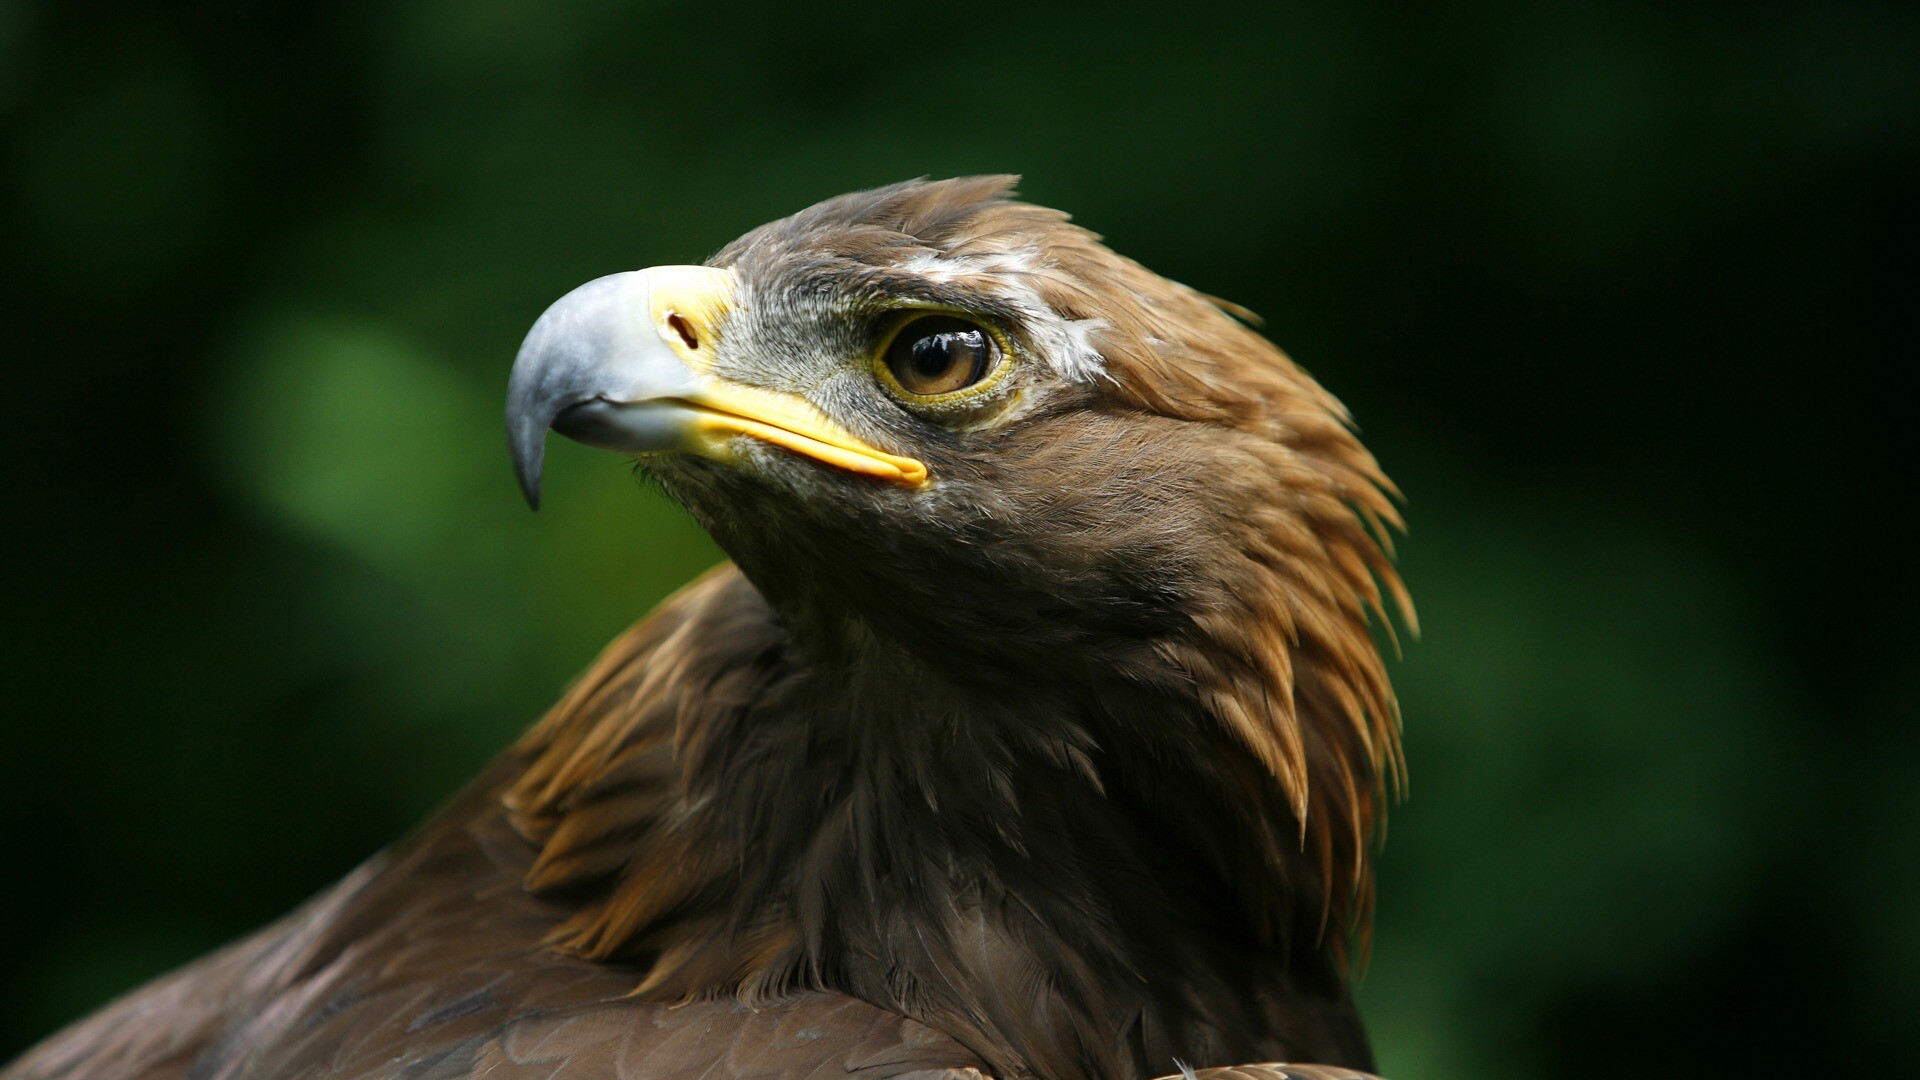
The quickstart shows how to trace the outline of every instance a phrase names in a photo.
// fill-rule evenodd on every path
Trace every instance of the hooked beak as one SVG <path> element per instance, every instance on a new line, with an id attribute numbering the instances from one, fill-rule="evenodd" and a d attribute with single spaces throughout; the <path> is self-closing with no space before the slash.
<path id="1" fill-rule="evenodd" d="M 742 385 L 711 373 L 718 330 L 732 303 L 733 276 L 730 270 L 696 266 L 665 266 L 605 276 L 580 286 L 552 305 L 535 323 L 519 351 L 511 374 L 506 414 L 509 444 L 521 488 L 530 506 L 538 508 L 546 431 L 550 429 L 584 444 L 629 454 L 687 453 L 725 461 L 736 460 L 732 445 L 737 436 L 749 436 L 842 469 L 916 486 L 928 475 L 921 461 L 882 452 L 849 433 L 801 396 Z"/>

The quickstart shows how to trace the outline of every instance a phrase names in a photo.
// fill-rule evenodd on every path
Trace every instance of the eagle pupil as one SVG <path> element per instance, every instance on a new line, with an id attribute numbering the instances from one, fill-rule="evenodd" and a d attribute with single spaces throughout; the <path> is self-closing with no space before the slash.
<path id="1" fill-rule="evenodd" d="M 992 369 L 996 344 L 992 336 L 979 326 L 951 316 L 928 316 L 902 329 L 889 347 L 886 360 L 890 370 L 902 388 L 915 395 L 930 396 L 954 392 L 976 383 Z"/>

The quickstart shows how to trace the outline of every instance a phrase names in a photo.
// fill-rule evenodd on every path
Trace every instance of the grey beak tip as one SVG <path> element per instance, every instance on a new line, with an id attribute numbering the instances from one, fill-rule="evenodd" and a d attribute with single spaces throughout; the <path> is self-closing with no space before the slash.
<path id="1" fill-rule="evenodd" d="M 607 418 L 605 409 L 582 411 L 577 406 L 600 400 L 610 390 L 644 397 L 661 390 L 661 376 L 647 367 L 664 363 L 674 393 L 681 393 L 690 377 L 680 360 L 661 342 L 646 320 L 636 322 L 633 311 L 649 311 L 645 272 L 630 271 L 595 279 L 563 296 L 538 318 L 521 344 L 509 377 L 505 419 L 508 447 L 522 494 L 531 509 L 539 509 L 544 451 L 549 428 L 571 439 L 607 449 L 626 450 L 633 436 Z"/>
<path id="2" fill-rule="evenodd" d="M 520 490 L 530 509 L 537 511 L 540 506 L 541 487 L 546 430 L 544 426 L 521 421 L 509 423 L 509 448 Z"/>

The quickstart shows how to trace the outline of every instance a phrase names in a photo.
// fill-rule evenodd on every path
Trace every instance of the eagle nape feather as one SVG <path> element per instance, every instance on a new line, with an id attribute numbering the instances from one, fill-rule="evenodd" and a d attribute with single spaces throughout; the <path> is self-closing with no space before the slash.
<path id="1" fill-rule="evenodd" d="M 1372 844 L 1402 774 L 1398 713 L 1375 631 L 1413 615 L 1386 543 L 1401 526 L 1396 492 L 1333 395 L 1221 303 L 1117 255 L 1064 214 L 1017 200 L 1009 176 L 906 182 L 831 199 L 742 236 L 705 263 L 609 274 L 566 295 L 536 321 L 515 362 L 508 393 L 509 444 L 524 493 L 537 506 L 547 431 L 631 457 L 730 557 L 613 642 L 530 731 L 428 823 L 280 921 L 118 1000 L 0 1069 L 3 1078 L 479 1077 L 557 1080 L 991 1076 L 1102 1080 L 1180 1074 L 1218 1080 L 1362 1078 L 1374 1059 L 1349 989 L 1373 908 Z"/>

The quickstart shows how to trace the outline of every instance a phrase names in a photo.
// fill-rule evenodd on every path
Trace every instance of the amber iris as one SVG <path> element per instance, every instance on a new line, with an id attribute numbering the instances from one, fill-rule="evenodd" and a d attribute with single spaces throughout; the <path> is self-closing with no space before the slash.
<path id="1" fill-rule="evenodd" d="M 953 316 L 933 315 L 919 318 L 901 328 L 887 348 L 885 364 L 901 388 L 912 394 L 931 397 L 956 392 L 975 384 L 992 372 L 998 364 L 999 350 L 995 337 L 979 326 Z"/>

